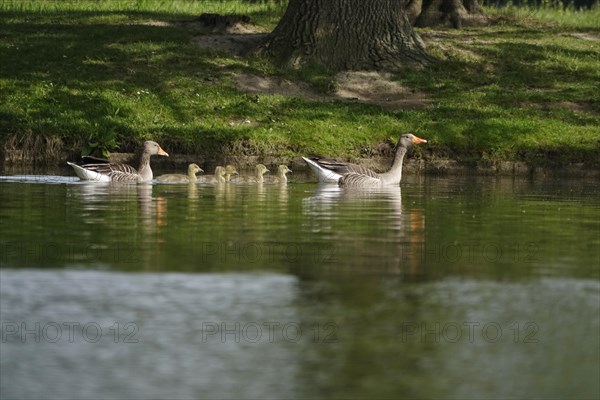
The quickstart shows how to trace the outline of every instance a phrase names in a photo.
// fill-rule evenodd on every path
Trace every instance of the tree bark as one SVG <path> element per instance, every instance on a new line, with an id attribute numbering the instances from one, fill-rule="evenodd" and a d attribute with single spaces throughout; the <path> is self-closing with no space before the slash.
<path id="1" fill-rule="evenodd" d="M 403 1 L 395 0 L 290 0 L 286 12 L 275 29 L 268 37 L 262 49 L 271 55 L 290 65 L 317 64 L 332 70 L 395 69 L 405 66 L 425 66 L 434 60 L 426 53 L 422 41 L 413 30 L 405 11 Z"/>

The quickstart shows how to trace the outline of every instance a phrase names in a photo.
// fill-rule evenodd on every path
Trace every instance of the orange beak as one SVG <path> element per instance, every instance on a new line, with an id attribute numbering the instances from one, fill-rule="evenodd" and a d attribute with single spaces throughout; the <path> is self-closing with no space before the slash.
<path id="1" fill-rule="evenodd" d="M 168 153 L 164 151 L 160 146 L 159 149 L 159 150 L 157 154 L 159 155 L 168 157 L 169 155 Z"/>
<path id="2" fill-rule="evenodd" d="M 414 136 L 413 143 L 414 144 L 427 143 L 427 140 Z"/>

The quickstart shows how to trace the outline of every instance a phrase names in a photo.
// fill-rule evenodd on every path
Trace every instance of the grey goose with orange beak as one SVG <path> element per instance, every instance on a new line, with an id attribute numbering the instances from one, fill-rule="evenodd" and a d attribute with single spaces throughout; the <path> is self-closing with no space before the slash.
<path id="1" fill-rule="evenodd" d="M 388 172 L 380 173 L 375 172 L 367 168 L 353 164 L 322 158 L 303 158 L 317 176 L 320 182 L 338 183 L 341 187 L 376 187 L 392 185 L 397 185 L 401 182 L 403 161 L 409 147 L 415 144 L 425 143 L 428 141 L 418 137 L 411 133 L 408 133 L 401 136 L 396 151 L 393 163 L 391 168 Z"/>
<path id="2" fill-rule="evenodd" d="M 153 173 L 150 167 L 150 159 L 152 155 L 168 156 L 168 154 L 161 148 L 159 144 L 153 141 L 146 141 L 143 145 L 143 149 L 139 161 L 139 167 L 137 170 L 129 165 L 122 163 L 99 163 L 79 165 L 69 162 L 67 162 L 74 170 L 77 175 L 81 180 L 101 182 L 120 182 L 135 183 L 148 182 L 153 179 Z"/>

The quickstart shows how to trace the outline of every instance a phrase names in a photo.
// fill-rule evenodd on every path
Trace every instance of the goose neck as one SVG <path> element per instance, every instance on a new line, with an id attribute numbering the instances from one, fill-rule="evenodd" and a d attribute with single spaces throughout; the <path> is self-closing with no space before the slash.
<path id="1" fill-rule="evenodd" d="M 401 180 L 402 174 L 403 160 L 405 156 L 407 151 L 407 147 L 400 146 L 397 151 L 395 155 L 391 169 L 387 172 L 382 174 L 381 175 L 384 180 L 386 184 L 399 184 Z"/>
<path id="2" fill-rule="evenodd" d="M 150 153 L 144 150 L 140 156 L 139 164 L 138 173 L 142 178 L 143 179 L 141 180 L 148 181 L 153 179 L 153 173 L 150 167 Z"/>

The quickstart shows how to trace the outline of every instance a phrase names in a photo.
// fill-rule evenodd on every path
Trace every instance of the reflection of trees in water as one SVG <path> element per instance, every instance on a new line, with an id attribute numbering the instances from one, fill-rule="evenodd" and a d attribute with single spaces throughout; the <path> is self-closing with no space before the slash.
<path id="1" fill-rule="evenodd" d="M 573 237 L 586 244 L 586 220 L 597 220 L 596 216 L 590 213 L 597 202 L 597 193 L 588 192 L 592 185 L 585 185 L 585 181 L 532 179 L 511 177 L 490 177 L 475 176 L 466 178 L 446 178 L 428 177 L 428 184 L 423 186 L 423 201 L 429 220 L 436 224 L 428 224 L 423 255 L 429 269 L 441 277 L 447 275 L 511 279 L 520 279 L 533 277 L 541 270 L 572 274 L 576 270 L 584 276 L 589 275 L 588 262 L 580 262 L 591 253 L 583 251 L 576 255 L 572 251 Z M 568 203 L 576 197 L 577 204 Z"/>
<path id="2" fill-rule="evenodd" d="M 430 328 L 436 321 L 443 321 L 444 316 L 434 310 L 425 310 L 428 295 L 427 291 L 411 290 L 416 286 L 406 283 L 401 276 L 379 275 L 375 273 L 362 275 L 330 275 L 299 282 L 298 313 L 301 317 L 301 324 L 308 343 L 300 361 L 302 365 L 300 377 L 318 397 L 326 393 L 328 398 L 436 398 L 444 394 L 430 379 L 433 366 L 445 354 L 438 343 L 422 341 L 419 329 L 422 321 L 427 321 Z M 431 319 L 433 315 L 438 315 L 438 319 Z"/>

